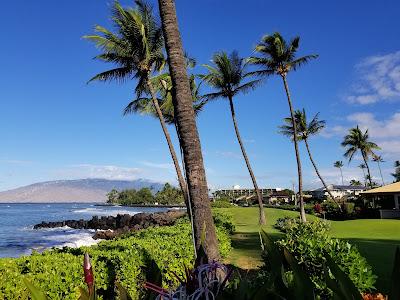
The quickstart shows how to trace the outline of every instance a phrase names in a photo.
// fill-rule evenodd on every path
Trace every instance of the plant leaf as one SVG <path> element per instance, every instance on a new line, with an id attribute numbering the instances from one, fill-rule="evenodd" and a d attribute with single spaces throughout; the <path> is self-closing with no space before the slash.
<path id="1" fill-rule="evenodd" d="M 23 281 L 25 285 L 28 289 L 30 293 L 32 300 L 46 300 L 48 299 L 45 293 L 41 290 L 33 285 L 30 281 L 25 278 L 23 278 Z"/>

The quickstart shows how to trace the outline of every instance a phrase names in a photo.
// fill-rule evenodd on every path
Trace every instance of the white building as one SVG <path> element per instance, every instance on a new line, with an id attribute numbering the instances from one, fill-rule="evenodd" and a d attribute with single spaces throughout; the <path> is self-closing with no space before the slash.
<path id="1" fill-rule="evenodd" d="M 327 186 L 333 197 L 337 198 L 341 198 L 347 196 L 359 196 L 362 192 L 366 190 L 366 186 L 361 186 L 341 185 L 329 185 Z M 312 191 L 312 194 L 314 198 L 320 199 L 324 199 L 330 196 L 329 195 L 328 191 L 323 187 L 320 188 Z"/>

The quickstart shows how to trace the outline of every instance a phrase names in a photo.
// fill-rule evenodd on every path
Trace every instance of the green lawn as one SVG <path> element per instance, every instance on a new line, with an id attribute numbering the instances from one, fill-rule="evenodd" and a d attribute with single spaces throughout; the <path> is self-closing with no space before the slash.
<path id="1" fill-rule="evenodd" d="M 400 246 L 400 220 L 375 220 L 370 219 L 366 220 L 336 221 L 331 221 L 331 234 L 335 237 L 348 240 L 357 246 L 362 255 L 366 258 L 373 268 L 374 272 L 379 278 L 376 285 L 377 289 L 381 291 L 388 291 L 390 287 L 390 277 L 392 270 L 392 265 L 396 246 Z M 236 225 L 236 232 L 232 238 L 232 243 L 233 249 L 227 262 L 235 265 L 243 269 L 252 269 L 257 267 L 261 263 L 260 256 L 260 243 L 258 233 L 259 228 L 258 223 L 258 208 L 253 207 L 249 208 L 236 208 L 218 209 L 227 212 L 233 215 Z M 278 238 L 283 235 L 273 227 L 277 219 L 286 216 L 297 217 L 299 213 L 284 210 L 267 208 L 266 210 L 267 224 L 264 228 L 273 238 Z M 316 218 L 313 216 L 308 216 L 309 221 Z"/>

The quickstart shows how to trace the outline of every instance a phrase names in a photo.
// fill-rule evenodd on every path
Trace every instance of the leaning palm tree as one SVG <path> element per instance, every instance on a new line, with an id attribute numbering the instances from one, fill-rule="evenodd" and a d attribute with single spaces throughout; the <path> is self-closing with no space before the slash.
<path id="1" fill-rule="evenodd" d="M 349 129 L 349 133 L 345 136 L 343 141 L 341 144 L 342 146 L 347 148 L 344 156 L 348 158 L 350 163 L 354 155 L 359 151 L 360 151 L 364 161 L 364 163 L 367 169 L 367 173 L 370 186 L 372 186 L 372 180 L 370 171 L 369 166 L 367 162 L 370 156 L 374 154 L 373 150 L 378 150 L 381 148 L 377 144 L 369 140 L 369 134 L 367 129 L 363 134 L 358 125 L 354 128 Z"/>
<path id="2" fill-rule="evenodd" d="M 196 249 L 199 249 L 202 243 L 208 258 L 210 262 L 220 258 L 215 228 L 211 212 L 211 207 L 208 195 L 208 190 L 199 136 L 197 129 L 189 80 L 187 74 L 184 53 L 177 21 L 175 5 L 174 0 L 158 0 L 160 13 L 165 40 L 165 44 L 168 56 L 169 69 L 175 94 L 173 98 L 174 114 L 180 138 L 180 143 L 183 151 L 184 165 L 186 169 L 186 177 L 190 199 L 193 207 L 193 221 Z"/>
<path id="3" fill-rule="evenodd" d="M 382 182 L 382 185 L 385 185 L 381 169 L 380 163 L 383 163 L 384 161 L 382 157 L 383 156 L 377 155 L 376 154 L 372 156 L 372 160 L 377 163 L 379 170 Z"/>
<path id="4" fill-rule="evenodd" d="M 325 120 L 319 120 L 319 114 L 318 112 L 308 124 L 306 113 L 304 109 L 302 111 L 296 110 L 294 114 L 295 118 L 295 122 L 297 130 L 297 139 L 300 141 L 304 141 L 311 162 L 314 168 L 317 175 L 321 181 L 324 187 L 333 201 L 337 204 L 340 210 L 342 209 L 335 199 L 321 175 L 313 158 L 311 152 L 309 144 L 309 138 L 314 135 L 316 135 L 325 128 Z M 294 133 L 293 132 L 294 130 L 292 125 L 292 121 L 290 117 L 284 119 L 285 124 L 280 126 L 280 133 L 291 138 L 293 140 Z"/>
<path id="5" fill-rule="evenodd" d="M 335 168 L 339 168 L 341 175 L 342 185 L 344 185 L 344 181 L 343 176 L 342 168 L 344 165 L 342 161 L 336 161 L 335 163 L 334 161 L 334 166 Z"/>
<path id="6" fill-rule="evenodd" d="M 164 42 L 161 27 L 156 21 L 153 15 L 151 6 L 140 0 L 136 0 L 136 9 L 124 9 L 118 2 L 114 2 L 112 10 L 112 20 L 115 27 L 115 32 L 110 31 L 101 26 L 96 26 L 95 29 L 98 34 L 83 37 L 94 42 L 103 52 L 95 58 L 105 62 L 114 63 L 118 67 L 98 74 L 89 80 L 89 82 L 97 80 L 102 81 L 125 81 L 133 78 L 137 79 L 137 85 L 135 90 L 138 97 L 145 91 L 151 96 L 153 106 L 159 120 L 171 154 L 176 171 L 180 187 L 183 192 L 186 204 L 188 205 L 188 200 L 185 181 L 180 168 L 175 150 L 157 99 L 156 91 L 150 76 L 153 72 L 161 70 L 165 63 L 165 59 L 163 53 Z"/>
<path id="7" fill-rule="evenodd" d="M 302 174 L 300 157 L 297 138 L 297 130 L 295 122 L 294 111 L 288 85 L 287 80 L 287 76 L 290 71 L 296 71 L 300 66 L 305 64 L 311 60 L 317 58 L 317 55 L 308 55 L 301 57 L 295 57 L 299 46 L 300 37 L 296 37 L 288 43 L 284 39 L 278 32 L 271 35 L 265 35 L 260 43 L 255 47 L 255 50 L 261 57 L 249 57 L 248 62 L 256 66 L 261 67 L 261 70 L 255 71 L 254 74 L 265 76 L 278 75 L 282 78 L 289 106 L 293 129 L 293 138 L 297 164 L 298 174 L 300 209 L 301 220 L 304 222 L 306 221 L 302 191 Z"/>
<path id="8" fill-rule="evenodd" d="M 208 101 L 220 98 L 227 99 L 229 102 L 231 115 L 237 139 L 250 176 L 257 196 L 259 208 L 259 224 L 263 226 L 266 222 L 263 206 L 263 197 L 259 188 L 248 157 L 240 135 L 235 113 L 233 98 L 240 93 L 245 93 L 259 85 L 260 81 L 259 79 L 245 80 L 249 78 L 249 74 L 246 70 L 244 59 L 239 57 L 238 52 L 234 51 L 229 55 L 224 52 L 215 53 L 212 60 L 213 65 L 204 65 L 208 72 L 203 75 L 198 76 L 214 90 L 214 92 L 202 96 Z"/>

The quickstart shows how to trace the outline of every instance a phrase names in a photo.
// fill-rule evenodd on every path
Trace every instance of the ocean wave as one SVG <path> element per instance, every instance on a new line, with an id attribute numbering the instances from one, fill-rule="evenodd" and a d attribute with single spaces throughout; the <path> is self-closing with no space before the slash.
<path id="1" fill-rule="evenodd" d="M 82 209 L 72 210 L 73 213 L 82 214 L 94 215 L 103 216 L 115 216 L 119 214 L 128 214 L 133 215 L 139 213 L 139 211 L 132 211 L 124 209 L 110 209 L 92 208 L 86 208 Z"/>

